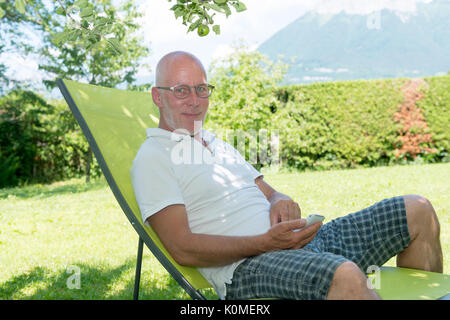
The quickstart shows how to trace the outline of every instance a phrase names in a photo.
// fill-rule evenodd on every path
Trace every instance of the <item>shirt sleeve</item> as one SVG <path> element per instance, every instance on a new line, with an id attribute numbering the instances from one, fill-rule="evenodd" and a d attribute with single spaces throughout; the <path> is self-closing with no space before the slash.
<path id="1" fill-rule="evenodd" d="M 147 218 L 158 212 L 168 206 L 175 204 L 185 204 L 177 179 L 172 168 L 170 159 L 166 159 L 167 155 L 156 147 L 149 145 L 150 141 L 146 141 L 141 147 L 134 160 L 131 170 L 131 177 L 136 199 L 140 209 L 143 221 L 147 224 Z"/>

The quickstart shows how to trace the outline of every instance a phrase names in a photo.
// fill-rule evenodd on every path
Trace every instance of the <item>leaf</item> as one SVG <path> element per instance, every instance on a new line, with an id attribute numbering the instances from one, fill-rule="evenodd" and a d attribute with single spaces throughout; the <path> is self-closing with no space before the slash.
<path id="1" fill-rule="evenodd" d="M 212 29 L 215 33 L 217 35 L 221 34 L 220 33 L 220 25 L 214 25 L 212 28 Z"/>
<path id="2" fill-rule="evenodd" d="M 183 16 L 185 11 L 184 8 L 178 8 L 174 10 L 175 18 L 178 19 L 178 17 Z"/>
<path id="3" fill-rule="evenodd" d="M 80 16 L 81 18 L 85 18 L 90 16 L 93 15 L 93 9 L 88 7 L 89 8 L 85 8 L 81 11 Z"/>
<path id="4" fill-rule="evenodd" d="M 229 7 L 226 3 L 222 4 L 219 6 L 225 10 L 226 17 L 227 17 L 232 14 L 232 13 Z"/>
<path id="5" fill-rule="evenodd" d="M 216 4 L 214 3 L 209 4 L 205 3 L 204 6 L 209 9 L 212 9 L 216 11 L 221 13 L 225 13 L 225 10 Z"/>
<path id="6" fill-rule="evenodd" d="M 74 41 L 78 40 L 81 35 L 82 37 L 82 31 L 78 29 L 74 29 L 76 30 L 73 30 L 70 36 L 69 41 Z"/>
<path id="7" fill-rule="evenodd" d="M 122 54 L 125 52 L 125 51 L 120 42 L 117 38 L 110 38 L 106 39 L 107 42 L 115 52 L 115 53 Z"/>
<path id="8" fill-rule="evenodd" d="M 53 35 L 52 35 L 51 39 L 53 43 L 57 46 L 61 45 L 60 44 L 68 39 L 68 34 L 65 32 L 59 32 L 61 33 L 57 33 Z"/>
<path id="9" fill-rule="evenodd" d="M 62 7 L 58 7 L 56 10 L 56 13 L 60 15 L 65 15 L 65 12 L 63 8 Z"/>
<path id="10" fill-rule="evenodd" d="M 0 19 L 4 17 L 5 16 L 5 12 L 1 7 L 0 9 Z"/>
<path id="11" fill-rule="evenodd" d="M 232 4 L 234 8 L 235 8 L 237 12 L 241 12 L 247 10 L 246 5 L 244 3 L 237 1 L 239 2 L 233 3 Z"/>
<path id="12" fill-rule="evenodd" d="M 107 25 L 107 24 L 112 22 L 111 21 L 109 18 L 103 17 L 97 17 L 95 20 L 95 27 L 99 27 Z"/>
<path id="13" fill-rule="evenodd" d="M 19 11 L 21 14 L 25 14 L 25 0 L 16 0 L 15 2 L 15 6 L 18 12 Z"/>
<path id="14" fill-rule="evenodd" d="M 212 16 L 211 16 L 207 13 L 206 12 L 202 15 L 208 20 L 208 24 L 214 24 L 214 20 L 212 18 Z"/>
<path id="15" fill-rule="evenodd" d="M 203 20 L 199 19 L 197 20 L 189 26 L 188 31 L 186 32 L 190 32 L 197 28 L 201 23 L 202 21 Z"/>
<path id="16" fill-rule="evenodd" d="M 81 9 L 87 7 L 89 3 L 88 4 L 88 0 L 78 0 L 72 5 L 77 6 Z"/>

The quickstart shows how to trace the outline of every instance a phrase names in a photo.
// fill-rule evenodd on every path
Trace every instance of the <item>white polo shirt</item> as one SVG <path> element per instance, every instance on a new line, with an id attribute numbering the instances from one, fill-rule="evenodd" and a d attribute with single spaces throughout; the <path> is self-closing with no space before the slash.
<path id="1" fill-rule="evenodd" d="M 254 182 L 261 174 L 243 159 L 237 150 L 227 143 L 217 138 L 210 132 L 202 129 L 203 139 L 207 142 L 208 148 L 188 135 L 179 134 L 158 128 L 148 128 L 147 139 L 141 146 L 131 167 L 131 176 L 136 198 L 141 211 L 143 221 L 168 206 L 174 204 L 185 204 L 189 225 L 192 232 L 214 235 L 241 236 L 249 236 L 265 233 L 270 227 L 270 204 Z M 221 299 L 225 298 L 225 283 L 230 283 L 235 269 L 244 259 L 226 266 L 203 268 L 197 268 L 200 272 L 213 286 Z"/>

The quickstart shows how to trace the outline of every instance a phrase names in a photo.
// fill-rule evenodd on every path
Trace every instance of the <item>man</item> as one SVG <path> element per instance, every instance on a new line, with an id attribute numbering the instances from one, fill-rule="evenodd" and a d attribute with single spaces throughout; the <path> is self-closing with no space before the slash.
<path id="1" fill-rule="evenodd" d="M 380 266 L 397 254 L 397 266 L 442 272 L 442 252 L 439 238 L 440 226 L 433 207 L 427 199 L 412 195 L 383 200 L 366 209 L 334 220 L 324 225 L 317 223 L 300 230 L 305 224 L 299 205 L 287 196 L 278 192 L 263 180 L 263 176 L 242 158 L 236 150 L 201 127 L 207 112 L 212 86 L 208 85 L 205 69 L 195 56 L 185 52 L 171 52 L 161 59 L 156 68 L 156 85 L 152 89 L 153 100 L 160 111 L 159 127 L 147 129 L 147 138 L 136 155 L 131 172 L 135 193 L 144 221 L 150 224 L 174 259 L 181 265 L 195 266 L 214 287 L 220 298 L 239 299 L 275 297 L 289 299 L 378 299 L 376 292 L 368 287 L 365 272 L 370 265 Z M 195 161 L 199 155 L 202 161 Z"/>

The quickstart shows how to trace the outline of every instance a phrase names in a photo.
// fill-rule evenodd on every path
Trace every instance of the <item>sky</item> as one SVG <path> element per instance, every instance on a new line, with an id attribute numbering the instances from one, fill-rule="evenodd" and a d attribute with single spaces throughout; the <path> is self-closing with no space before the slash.
<path id="1" fill-rule="evenodd" d="M 152 52 L 149 62 L 153 69 L 159 59 L 166 53 L 176 50 L 183 50 L 196 54 L 207 68 L 212 61 L 231 52 L 233 43 L 243 40 L 250 49 L 255 49 L 277 32 L 307 12 L 314 11 L 323 14 L 334 14 L 344 11 L 351 14 L 368 14 L 386 8 L 400 12 L 408 13 L 415 12 L 417 2 L 431 2 L 431 0 L 242 0 L 248 8 L 245 12 L 235 13 L 232 7 L 233 14 L 227 18 L 223 15 L 214 20 L 221 26 L 221 33 L 218 37 L 211 31 L 208 36 L 201 38 L 194 32 L 187 34 L 187 27 L 182 24 L 181 16 L 177 21 L 169 7 L 174 5 L 175 0 L 171 2 L 160 0 L 144 0 L 141 7 L 145 15 L 142 20 L 145 42 L 150 44 Z M 143 72 L 140 76 L 144 77 L 153 75 Z"/>
<path id="2" fill-rule="evenodd" d="M 187 27 L 182 24 L 182 18 L 175 19 L 173 11 L 169 10 L 176 2 L 176 0 L 138 0 L 139 6 L 144 15 L 139 22 L 141 26 L 145 44 L 149 46 L 151 54 L 146 61 L 153 71 L 158 60 L 167 53 L 176 50 L 182 50 L 190 52 L 199 57 L 207 69 L 212 61 L 231 52 L 233 43 L 243 41 L 251 50 L 255 49 L 278 31 L 307 12 L 314 11 L 323 14 L 335 14 L 343 11 L 353 14 L 367 14 L 387 8 L 402 13 L 411 13 L 415 11 L 417 2 L 429 3 L 433 0 L 242 0 L 247 8 L 246 12 L 236 13 L 232 7 L 233 14 L 227 18 L 220 14 L 216 15 L 215 22 L 221 26 L 221 34 L 217 36 L 212 30 L 207 37 L 199 37 L 195 32 L 187 33 Z M 37 60 L 15 56 L 4 56 L 0 60 L 6 61 L 10 67 L 10 75 L 19 80 L 31 80 L 37 83 L 41 81 L 43 75 L 37 71 Z M 153 72 L 143 70 L 137 76 L 143 82 L 153 82 Z"/>

